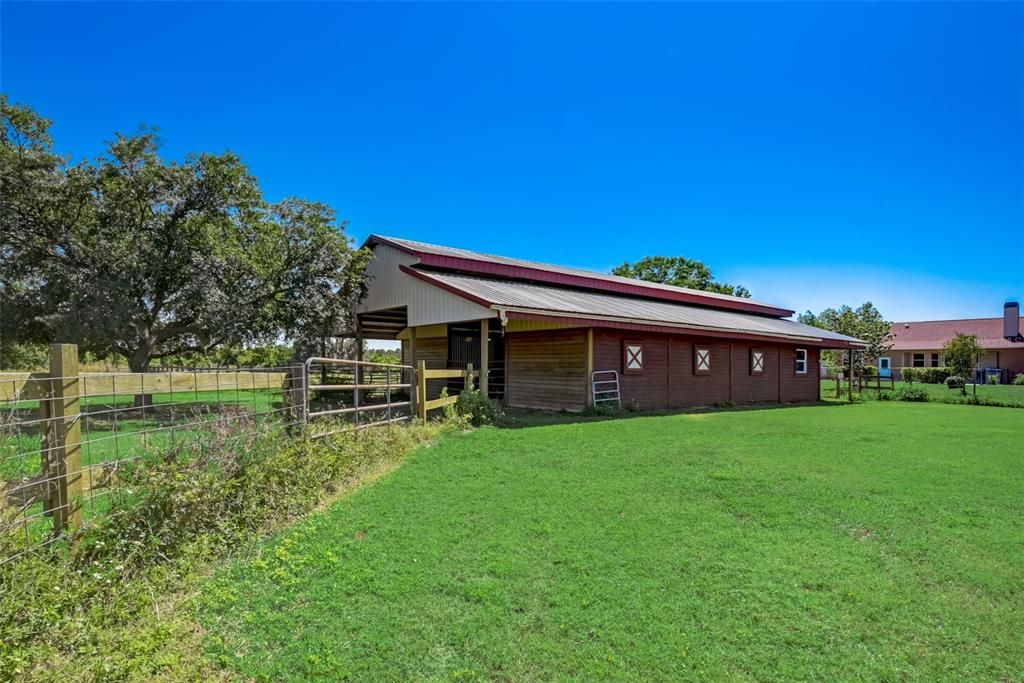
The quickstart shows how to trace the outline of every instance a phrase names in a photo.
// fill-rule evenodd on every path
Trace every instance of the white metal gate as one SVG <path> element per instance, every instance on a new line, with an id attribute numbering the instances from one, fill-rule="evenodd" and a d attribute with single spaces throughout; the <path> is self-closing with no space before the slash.
<path id="1" fill-rule="evenodd" d="M 305 361 L 302 382 L 305 388 L 303 415 L 305 423 L 323 423 L 329 428 L 325 431 L 316 431 L 311 436 L 318 437 L 408 420 L 414 415 L 415 370 L 412 366 L 320 357 L 311 357 Z"/>
<path id="2" fill-rule="evenodd" d="M 591 385 L 592 401 L 595 406 L 605 403 L 613 403 L 621 408 L 619 381 L 619 376 L 617 371 L 610 370 L 608 371 L 594 371 L 591 376 Z"/>

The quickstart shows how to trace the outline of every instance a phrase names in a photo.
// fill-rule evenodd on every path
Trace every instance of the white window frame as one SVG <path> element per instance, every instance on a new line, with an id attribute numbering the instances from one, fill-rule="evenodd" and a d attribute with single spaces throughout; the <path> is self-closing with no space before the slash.
<path id="1" fill-rule="evenodd" d="M 751 362 L 750 375 L 763 375 L 765 372 L 765 352 L 761 349 L 751 349 Z"/>
<path id="2" fill-rule="evenodd" d="M 919 353 L 911 353 L 911 367 L 916 368 L 923 368 L 927 367 L 927 363 L 926 354 L 923 352 Z M 916 364 L 918 363 L 918 356 L 920 356 L 920 365 Z"/>
<path id="3" fill-rule="evenodd" d="M 645 367 L 644 350 L 644 343 L 639 341 L 624 340 L 623 345 L 623 373 L 642 373 Z M 630 363 L 635 360 L 639 365 L 631 367 Z M 635 353 L 630 349 L 636 349 Z"/>
<path id="4" fill-rule="evenodd" d="M 808 374 L 808 354 L 807 349 L 801 348 L 797 348 L 795 358 L 795 370 L 796 374 Z"/>
<path id="5" fill-rule="evenodd" d="M 710 347 L 694 347 L 694 370 L 695 374 L 711 374 L 711 351 Z"/>
<path id="6" fill-rule="evenodd" d="M 930 354 L 929 363 L 929 367 L 941 367 L 941 357 L 939 353 L 935 352 Z"/>

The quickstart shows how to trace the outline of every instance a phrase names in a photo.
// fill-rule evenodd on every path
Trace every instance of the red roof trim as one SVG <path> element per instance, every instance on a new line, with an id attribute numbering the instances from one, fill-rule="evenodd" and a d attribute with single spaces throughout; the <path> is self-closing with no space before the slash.
<path id="1" fill-rule="evenodd" d="M 636 284 L 557 272 L 523 266 L 516 266 L 488 261 L 427 253 L 383 237 L 372 235 L 362 246 L 371 246 L 377 243 L 382 243 L 419 258 L 422 266 L 438 268 L 519 280 L 529 280 L 565 286 L 578 287 L 640 297 L 699 305 L 722 309 L 736 310 L 778 317 L 790 317 L 796 311 L 742 300 L 721 299 L 689 292 L 672 290 L 649 286 L 638 280 Z"/>
<path id="2" fill-rule="evenodd" d="M 578 318 L 553 315 L 533 314 L 510 311 L 506 314 L 509 319 L 528 320 L 537 320 L 598 328 L 673 334 L 700 337 L 734 339 L 782 344 L 790 344 L 800 347 L 810 347 L 830 349 L 863 348 L 841 340 L 830 340 L 796 339 L 787 337 L 767 336 L 737 332 L 721 332 L 698 328 L 608 321 L 603 319 Z"/>
<path id="3" fill-rule="evenodd" d="M 491 306 L 492 302 L 465 291 L 439 279 L 432 276 L 428 273 L 411 268 L 405 265 L 399 265 L 400 271 L 406 274 L 460 297 L 482 306 L 487 307 Z"/>

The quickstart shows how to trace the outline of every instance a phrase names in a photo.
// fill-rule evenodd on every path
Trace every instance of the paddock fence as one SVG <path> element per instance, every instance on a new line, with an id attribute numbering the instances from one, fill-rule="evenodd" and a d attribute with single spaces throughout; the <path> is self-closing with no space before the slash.
<path id="1" fill-rule="evenodd" d="M 425 379 L 444 376 L 474 377 L 472 370 L 451 371 L 331 358 L 310 358 L 306 362 L 278 367 L 222 369 L 173 369 L 142 373 L 79 373 L 77 345 L 51 345 L 48 372 L 0 373 L 0 564 L 70 537 L 70 532 L 102 515 L 119 496 L 132 496 L 130 470 L 143 460 L 161 458 L 173 450 L 198 447 L 213 435 L 222 442 L 259 433 L 279 432 L 282 438 L 314 438 L 428 417 L 426 413 L 456 399 L 425 401 Z"/>

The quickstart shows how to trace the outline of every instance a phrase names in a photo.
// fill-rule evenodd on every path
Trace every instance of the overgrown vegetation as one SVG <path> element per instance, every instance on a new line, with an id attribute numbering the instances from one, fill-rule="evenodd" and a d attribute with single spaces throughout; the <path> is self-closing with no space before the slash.
<path id="1" fill-rule="evenodd" d="M 198 444 L 185 449 L 167 449 L 161 458 L 143 461 L 125 472 L 107 513 L 84 526 L 71 541 L 58 543 L 52 552 L 38 552 L 0 566 L 0 680 L 89 680 L 148 679 L 154 676 L 205 679 L 209 673 L 194 644 L 196 634 L 187 617 L 176 610 L 178 601 L 188 601 L 192 584 L 211 560 L 239 551 L 269 531 L 309 511 L 345 487 L 370 478 L 396 465 L 408 452 L 434 435 L 437 427 L 384 427 L 318 441 L 284 437 L 279 431 L 263 432 L 241 428 L 208 430 Z M 1 539 L 4 555 L 23 540 L 15 532 Z"/>

